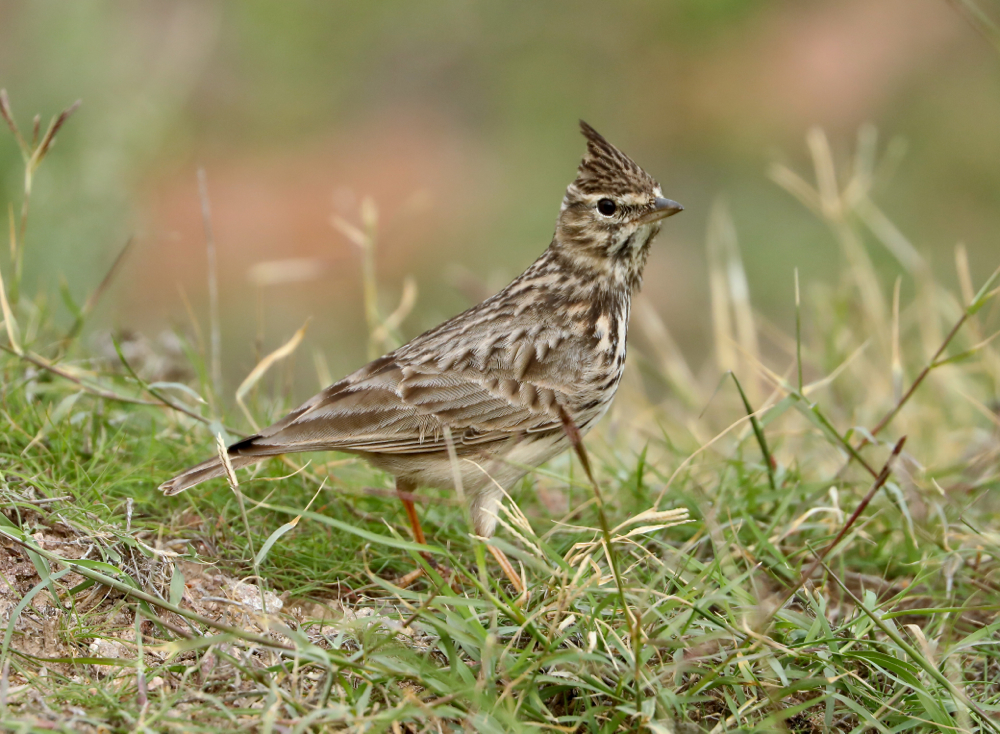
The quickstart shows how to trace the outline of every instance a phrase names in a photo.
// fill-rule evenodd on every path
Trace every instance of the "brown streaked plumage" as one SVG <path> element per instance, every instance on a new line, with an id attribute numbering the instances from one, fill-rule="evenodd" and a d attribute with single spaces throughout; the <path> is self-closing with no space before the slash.
<path id="1" fill-rule="evenodd" d="M 683 207 L 663 197 L 657 182 L 586 123 L 580 123 L 588 148 L 572 184 L 566 190 L 551 246 L 521 275 L 499 293 L 342 379 L 259 433 L 228 448 L 236 469 L 284 453 L 327 450 L 355 453 L 395 476 L 401 491 L 420 486 L 453 488 L 453 468 L 448 457 L 445 429 L 450 430 L 477 534 L 492 536 L 502 492 L 531 469 L 569 447 L 560 414 L 563 409 L 583 434 L 606 412 L 623 374 L 631 295 L 639 288 L 650 245 L 663 220 Z M 225 472 L 217 457 L 189 469 L 160 486 L 167 495 L 175 494 Z M 420 529 L 407 502 L 416 535 Z"/>

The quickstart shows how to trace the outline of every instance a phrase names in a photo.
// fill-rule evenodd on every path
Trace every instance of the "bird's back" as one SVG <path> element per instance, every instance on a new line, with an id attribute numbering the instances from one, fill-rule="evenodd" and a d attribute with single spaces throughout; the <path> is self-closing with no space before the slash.
<path id="1" fill-rule="evenodd" d="M 613 397 L 624 363 L 629 293 L 610 294 L 569 280 L 547 253 L 519 278 L 492 298 L 429 331 L 333 385 L 254 438 L 232 447 L 237 455 L 243 450 L 284 452 L 330 449 L 378 454 L 420 454 L 444 449 L 444 427 L 449 428 L 458 451 L 481 453 L 496 450 L 505 442 L 532 439 L 533 435 L 562 431 L 562 410 L 585 431 Z"/>

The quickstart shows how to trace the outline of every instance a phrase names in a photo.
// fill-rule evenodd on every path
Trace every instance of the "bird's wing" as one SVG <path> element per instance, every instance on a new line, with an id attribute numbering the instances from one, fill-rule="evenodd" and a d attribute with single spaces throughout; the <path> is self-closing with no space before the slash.
<path id="1" fill-rule="evenodd" d="M 484 358 L 468 353 L 437 360 L 394 354 L 383 357 L 317 395 L 260 434 L 230 447 L 233 455 L 260 456 L 315 450 L 408 454 L 436 452 L 446 448 L 444 427 L 448 426 L 457 450 L 480 451 L 487 445 L 521 436 L 562 430 L 559 405 L 566 405 L 567 387 L 580 364 L 567 364 L 562 349 L 557 357 L 533 343 L 523 343 L 511 349 L 499 348 Z"/>

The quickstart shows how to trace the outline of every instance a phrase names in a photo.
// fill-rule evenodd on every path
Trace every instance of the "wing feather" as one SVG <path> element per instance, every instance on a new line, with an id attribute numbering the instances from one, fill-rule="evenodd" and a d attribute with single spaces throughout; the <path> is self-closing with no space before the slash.
<path id="1" fill-rule="evenodd" d="M 444 426 L 450 427 L 457 449 L 482 450 L 483 446 L 516 439 L 520 435 L 562 430 L 557 405 L 566 396 L 554 386 L 534 344 L 518 344 L 516 349 L 493 352 L 491 369 L 505 373 L 499 378 L 471 365 L 456 371 L 454 359 L 439 366 L 434 362 L 384 358 L 330 387 L 257 435 L 230 448 L 235 455 L 273 455 L 289 452 L 332 450 L 369 453 L 410 454 L 439 452 L 445 449 Z"/>

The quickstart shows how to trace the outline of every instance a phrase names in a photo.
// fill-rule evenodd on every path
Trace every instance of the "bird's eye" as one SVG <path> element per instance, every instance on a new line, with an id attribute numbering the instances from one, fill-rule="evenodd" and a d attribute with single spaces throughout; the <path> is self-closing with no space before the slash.
<path id="1" fill-rule="evenodd" d="M 616 203 L 612 200 L 608 198 L 601 198 L 597 204 L 597 208 L 600 214 L 610 217 L 616 212 L 617 208 Z"/>

